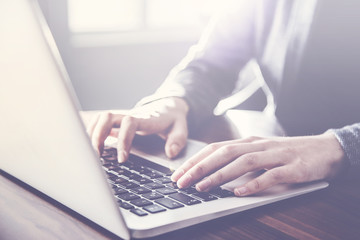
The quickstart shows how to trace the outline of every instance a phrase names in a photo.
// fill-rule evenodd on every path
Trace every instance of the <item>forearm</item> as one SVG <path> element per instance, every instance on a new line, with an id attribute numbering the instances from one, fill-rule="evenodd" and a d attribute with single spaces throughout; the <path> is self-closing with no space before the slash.
<path id="1" fill-rule="evenodd" d="M 158 93 L 163 96 L 170 92 L 172 88 L 172 93 L 179 97 L 185 99 L 188 104 L 190 109 L 188 118 L 190 126 L 196 127 L 213 114 L 213 110 L 219 101 L 226 96 L 230 95 L 234 88 L 238 77 L 239 69 L 231 69 L 226 70 L 220 69 L 216 66 L 212 65 L 211 63 L 205 62 L 201 59 L 196 59 L 190 63 L 186 69 L 177 73 L 175 77 L 170 76 L 159 90 Z"/>
<path id="2" fill-rule="evenodd" d="M 191 48 L 187 55 L 170 73 L 166 80 L 160 87 L 155 94 L 142 100 L 141 104 L 161 98 L 174 96 L 184 98 L 190 107 L 189 116 L 189 126 L 196 126 L 206 118 L 212 114 L 214 108 L 220 99 L 228 95 L 232 92 L 237 81 L 239 72 L 242 68 L 254 55 L 253 48 L 253 36 L 254 32 L 253 23 L 254 14 L 253 9 L 253 4 L 249 4 L 246 8 L 242 8 L 220 16 L 211 22 L 200 40 L 195 46 Z"/>

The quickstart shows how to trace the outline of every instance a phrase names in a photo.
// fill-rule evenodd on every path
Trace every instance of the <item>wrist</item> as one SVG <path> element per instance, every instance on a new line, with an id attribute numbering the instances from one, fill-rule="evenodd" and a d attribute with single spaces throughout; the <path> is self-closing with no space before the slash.
<path id="1" fill-rule="evenodd" d="M 329 153 L 328 153 L 332 160 L 332 162 L 331 166 L 332 170 L 329 177 L 331 178 L 339 176 L 340 174 L 344 172 L 348 166 L 348 161 L 346 157 L 345 153 L 341 145 L 333 132 L 327 131 L 329 132 L 324 133 L 323 136 L 326 140 L 328 144 L 328 147 Z"/>

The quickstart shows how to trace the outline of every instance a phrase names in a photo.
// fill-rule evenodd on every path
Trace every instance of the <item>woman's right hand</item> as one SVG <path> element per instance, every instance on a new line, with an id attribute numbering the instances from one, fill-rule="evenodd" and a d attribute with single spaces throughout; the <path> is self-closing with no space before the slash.
<path id="1" fill-rule="evenodd" d="M 118 161 L 123 162 L 127 160 L 135 134 L 144 135 L 157 134 L 165 140 L 165 153 L 170 158 L 177 156 L 184 147 L 188 136 L 187 119 L 188 105 L 182 98 L 170 97 L 151 102 L 145 105 L 137 107 L 128 111 L 124 111 L 124 114 L 114 113 L 107 111 L 99 113 L 91 119 L 87 127 L 87 131 L 90 136 L 92 144 L 100 155 L 103 150 L 105 140 L 110 135 L 118 138 L 117 150 L 118 152 Z"/>

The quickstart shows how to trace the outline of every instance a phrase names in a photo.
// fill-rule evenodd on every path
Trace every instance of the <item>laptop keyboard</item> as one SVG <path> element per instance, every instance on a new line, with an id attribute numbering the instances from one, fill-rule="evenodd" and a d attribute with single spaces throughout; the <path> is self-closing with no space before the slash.
<path id="1" fill-rule="evenodd" d="M 184 189 L 179 189 L 176 184 L 172 182 L 170 178 L 172 171 L 167 168 L 134 155 L 130 154 L 128 161 L 121 163 L 117 163 L 117 152 L 115 148 L 106 148 L 102 155 L 103 167 L 108 177 L 108 182 L 110 183 L 118 203 L 121 208 L 129 210 L 130 212 L 139 216 L 143 216 L 194 205 L 227 197 L 234 196 L 232 192 L 219 188 L 217 188 L 209 192 L 198 192 L 194 186 Z"/>

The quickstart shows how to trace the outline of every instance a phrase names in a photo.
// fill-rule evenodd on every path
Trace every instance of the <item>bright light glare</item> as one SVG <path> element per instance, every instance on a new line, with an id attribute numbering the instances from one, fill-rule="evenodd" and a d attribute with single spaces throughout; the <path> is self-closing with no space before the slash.
<path id="1" fill-rule="evenodd" d="M 72 32 L 91 32 L 114 31 L 121 31 L 147 29 L 160 29 L 192 27 L 198 27 L 204 24 L 213 13 L 224 5 L 230 0 L 68 0 L 69 26 Z"/>
<path id="2" fill-rule="evenodd" d="M 109 31 L 130 30 L 135 29 L 141 26 L 142 16 L 142 0 L 69 0 L 68 3 L 69 25 L 70 31 L 75 32 L 86 32 Z"/>

